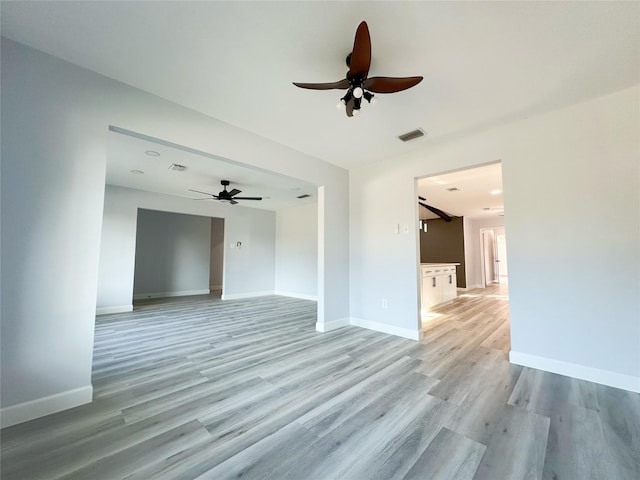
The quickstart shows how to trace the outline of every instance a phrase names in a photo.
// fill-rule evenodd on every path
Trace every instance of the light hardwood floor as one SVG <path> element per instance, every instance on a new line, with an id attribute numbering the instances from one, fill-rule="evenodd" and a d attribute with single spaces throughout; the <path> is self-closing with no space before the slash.
<path id="1" fill-rule="evenodd" d="M 425 340 L 416 342 L 350 326 L 324 334 L 315 332 L 315 302 L 273 296 L 239 301 L 222 301 L 211 296 L 144 302 L 131 313 L 99 317 L 96 324 L 93 377 L 94 403 L 5 429 L 1 433 L 1 479 L 231 479 L 462 479 L 637 480 L 640 476 L 640 395 L 509 364 L 506 357 L 509 347 L 508 303 L 504 286 L 469 292 L 435 312 L 440 315 L 425 325 Z"/>

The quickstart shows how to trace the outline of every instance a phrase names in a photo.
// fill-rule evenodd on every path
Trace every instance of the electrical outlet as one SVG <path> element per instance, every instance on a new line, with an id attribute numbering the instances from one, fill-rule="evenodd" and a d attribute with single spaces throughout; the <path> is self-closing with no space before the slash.
<path id="1" fill-rule="evenodd" d="M 383 309 L 386 309 L 388 306 L 387 299 L 383 298 L 381 304 Z"/>

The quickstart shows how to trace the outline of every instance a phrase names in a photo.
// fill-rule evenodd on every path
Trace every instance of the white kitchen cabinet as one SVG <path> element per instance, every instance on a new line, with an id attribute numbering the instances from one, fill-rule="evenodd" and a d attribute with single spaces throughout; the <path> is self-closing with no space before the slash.
<path id="1" fill-rule="evenodd" d="M 421 264 L 421 310 L 425 311 L 429 308 L 455 299 L 457 295 L 456 276 L 456 264 Z"/>

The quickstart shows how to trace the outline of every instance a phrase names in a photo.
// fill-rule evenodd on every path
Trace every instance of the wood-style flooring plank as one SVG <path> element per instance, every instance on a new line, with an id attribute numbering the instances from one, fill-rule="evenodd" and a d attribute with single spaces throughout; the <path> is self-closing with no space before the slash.
<path id="1" fill-rule="evenodd" d="M 428 478 L 435 480 L 472 480 L 487 447 L 468 438 L 458 434 L 446 428 L 442 428 L 434 439 L 410 470 L 402 479 L 407 480 L 421 480 Z"/>
<path id="2" fill-rule="evenodd" d="M 451 303 L 434 309 L 424 321 L 424 340 L 417 342 L 355 327 L 346 327 L 326 333 L 315 332 L 316 302 L 275 296 L 225 302 L 212 295 L 138 301 L 133 312 L 103 316 L 96 319 L 93 378 L 94 402 L 0 431 L 2 478 L 10 480 L 59 479 L 191 480 L 236 478 L 327 480 L 466 479 L 588 479 L 637 480 L 640 476 L 640 395 L 509 364 L 509 313 L 506 285 L 467 291 Z"/>

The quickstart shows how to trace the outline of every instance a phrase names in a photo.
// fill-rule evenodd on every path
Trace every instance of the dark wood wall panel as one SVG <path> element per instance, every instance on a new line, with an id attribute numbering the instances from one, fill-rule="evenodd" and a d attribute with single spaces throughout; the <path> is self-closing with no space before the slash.
<path id="1" fill-rule="evenodd" d="M 427 220 L 427 232 L 421 229 L 420 240 L 420 251 L 421 263 L 461 263 L 457 268 L 457 286 L 461 288 L 466 288 L 464 246 L 464 240 L 463 217 L 453 217 L 451 222 L 447 222 L 441 219 L 437 219 Z"/>

